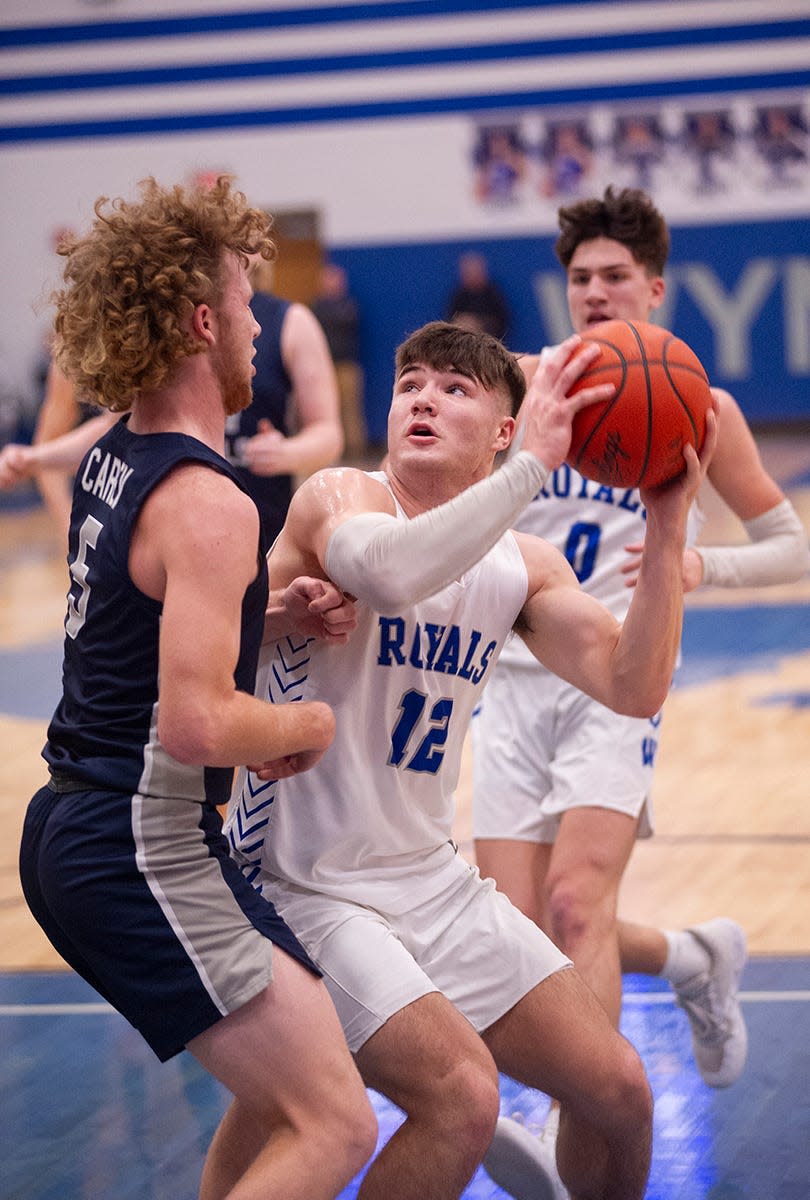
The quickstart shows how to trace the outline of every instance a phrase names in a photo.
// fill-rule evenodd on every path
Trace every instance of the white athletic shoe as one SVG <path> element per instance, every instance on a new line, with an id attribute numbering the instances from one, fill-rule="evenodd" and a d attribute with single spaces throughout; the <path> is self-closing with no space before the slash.
<path id="1" fill-rule="evenodd" d="M 738 924 L 728 918 L 717 918 L 686 930 L 708 951 L 711 961 L 708 971 L 696 975 L 674 988 L 678 1004 L 685 1010 L 691 1025 L 694 1054 L 702 1078 L 710 1087 L 723 1088 L 735 1082 L 742 1072 L 747 1056 L 747 1031 L 738 999 L 739 980 L 747 958 L 746 936 Z"/>
<path id="2" fill-rule="evenodd" d="M 531 1133 L 525 1126 L 510 1118 L 501 1117 L 498 1121 L 492 1143 L 483 1161 L 483 1166 L 493 1181 L 514 1200 L 569 1200 L 568 1193 L 557 1172 L 555 1153 L 556 1137 L 544 1130 L 538 1134 Z"/>

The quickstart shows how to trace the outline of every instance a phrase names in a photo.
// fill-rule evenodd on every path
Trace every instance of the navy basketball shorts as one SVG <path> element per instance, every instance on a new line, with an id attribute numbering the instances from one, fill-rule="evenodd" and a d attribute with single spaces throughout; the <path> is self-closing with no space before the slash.
<path id="1" fill-rule="evenodd" d="M 34 795 L 26 815 L 20 853 L 20 876 L 27 905 L 59 954 L 139 1031 L 161 1061 L 167 1061 L 208 1028 L 261 992 L 272 980 L 272 945 L 284 950 L 318 976 L 318 969 L 270 902 L 248 884 L 229 855 L 217 808 L 185 799 L 170 799 L 95 790 L 56 791 L 47 785 Z"/>

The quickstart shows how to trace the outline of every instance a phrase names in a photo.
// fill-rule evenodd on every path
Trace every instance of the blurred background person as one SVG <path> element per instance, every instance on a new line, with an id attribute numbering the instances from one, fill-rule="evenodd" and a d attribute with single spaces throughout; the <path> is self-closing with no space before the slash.
<path id="1" fill-rule="evenodd" d="M 345 452 L 352 457 L 362 456 L 367 448 L 367 428 L 364 407 L 364 378 L 359 349 L 360 315 L 358 304 L 350 293 L 346 271 L 336 263 L 326 262 L 319 273 L 318 293 L 310 306 L 324 332 L 336 372 L 341 420 L 345 442 Z"/>
<path id="2" fill-rule="evenodd" d="M 74 386 L 52 360 L 48 365 L 43 396 L 37 415 L 32 441 L 34 446 L 49 442 L 71 431 L 92 417 L 100 414 L 98 408 L 91 404 L 85 404 L 76 396 Z M 73 473 L 70 469 L 38 469 L 33 475 L 43 501 L 52 519 L 63 550 L 67 552 L 67 538 L 72 501 Z M 99 436 L 107 426 L 106 422 L 99 430 Z"/>
<path id="3" fill-rule="evenodd" d="M 263 260 L 252 265 L 251 280 L 255 292 L 249 304 L 262 330 L 256 342 L 255 371 L 252 402 L 245 410 L 229 418 L 226 424 L 226 455 L 259 508 L 262 524 L 271 543 L 281 528 L 297 480 L 340 459 L 345 441 L 341 425 L 336 374 L 325 335 L 313 312 L 304 304 L 281 299 L 273 293 L 272 267 Z"/>
<path id="4" fill-rule="evenodd" d="M 490 277 L 487 260 L 481 253 L 468 252 L 461 255 L 458 262 L 458 280 L 450 295 L 446 309 L 446 319 L 453 323 L 475 331 L 485 332 L 503 340 L 508 330 L 510 315 L 509 308 L 501 289 Z"/>

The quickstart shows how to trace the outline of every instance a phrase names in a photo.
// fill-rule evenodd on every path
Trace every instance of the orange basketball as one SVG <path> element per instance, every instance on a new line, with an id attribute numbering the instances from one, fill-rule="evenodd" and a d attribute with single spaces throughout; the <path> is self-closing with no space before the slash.
<path id="1" fill-rule="evenodd" d="M 617 390 L 608 401 L 594 403 L 576 414 L 568 463 L 586 477 L 608 485 L 625 488 L 657 486 L 680 474 L 684 467 L 683 449 L 688 441 L 700 451 L 705 436 L 706 414 L 712 403 L 707 375 L 695 353 L 671 332 L 649 323 L 612 320 L 598 324 L 582 336 L 585 343 L 596 342 L 601 348 L 601 355 L 571 389 L 571 393 L 600 383 L 614 382 Z"/>

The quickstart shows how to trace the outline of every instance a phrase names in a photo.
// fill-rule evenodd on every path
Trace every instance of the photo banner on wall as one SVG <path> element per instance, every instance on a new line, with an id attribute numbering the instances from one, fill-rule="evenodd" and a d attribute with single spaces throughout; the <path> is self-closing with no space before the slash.
<path id="1" fill-rule="evenodd" d="M 660 101 L 553 107 L 479 117 L 471 121 L 468 188 L 478 204 L 497 220 L 497 211 L 531 213 L 542 227 L 554 228 L 559 205 L 602 192 L 605 186 L 641 188 L 653 195 L 671 222 L 770 217 L 810 211 L 810 92 L 802 89 L 709 96 Z"/>

